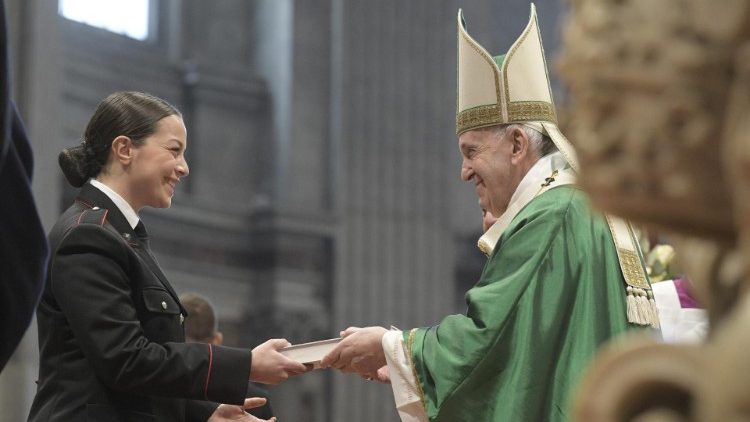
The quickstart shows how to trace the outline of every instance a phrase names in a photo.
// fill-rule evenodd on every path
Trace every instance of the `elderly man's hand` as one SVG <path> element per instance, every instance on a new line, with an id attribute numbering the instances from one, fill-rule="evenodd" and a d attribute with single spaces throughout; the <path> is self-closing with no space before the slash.
<path id="1" fill-rule="evenodd" d="M 382 383 L 391 384 L 390 373 L 388 366 L 382 366 L 377 372 L 377 376 L 375 379 Z"/>
<path id="2" fill-rule="evenodd" d="M 321 361 L 322 367 L 333 367 L 344 372 L 355 372 L 369 379 L 378 378 L 378 370 L 387 364 L 382 346 L 382 339 L 387 330 L 382 327 L 368 327 L 364 328 L 350 327 L 341 333 L 343 340 L 327 355 Z"/>

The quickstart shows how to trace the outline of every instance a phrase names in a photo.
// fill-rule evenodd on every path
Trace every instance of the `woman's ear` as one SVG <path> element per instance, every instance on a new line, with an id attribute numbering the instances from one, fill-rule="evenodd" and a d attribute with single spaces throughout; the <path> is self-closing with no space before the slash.
<path id="1" fill-rule="evenodd" d="M 132 161 L 133 155 L 134 146 L 131 139 L 128 137 L 122 135 L 115 138 L 112 142 L 111 150 L 113 154 L 114 160 L 124 165 L 128 165 Z"/>

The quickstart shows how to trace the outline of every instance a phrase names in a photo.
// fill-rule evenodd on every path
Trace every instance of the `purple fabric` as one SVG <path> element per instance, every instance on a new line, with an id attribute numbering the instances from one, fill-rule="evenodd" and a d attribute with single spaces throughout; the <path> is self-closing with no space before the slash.
<path id="1" fill-rule="evenodd" d="M 678 278 L 673 280 L 674 285 L 680 302 L 681 308 L 700 308 L 702 307 L 690 292 L 690 287 L 689 283 L 686 279 L 682 278 Z"/>

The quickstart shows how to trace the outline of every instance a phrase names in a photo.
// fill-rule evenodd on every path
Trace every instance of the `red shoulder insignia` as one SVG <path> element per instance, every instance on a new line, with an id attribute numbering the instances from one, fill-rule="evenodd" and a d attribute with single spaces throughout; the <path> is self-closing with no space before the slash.
<path id="1" fill-rule="evenodd" d="M 106 221 L 108 210 L 97 207 L 90 208 L 92 209 L 83 210 L 79 216 L 77 221 L 77 225 L 86 224 L 93 224 L 103 226 Z"/>

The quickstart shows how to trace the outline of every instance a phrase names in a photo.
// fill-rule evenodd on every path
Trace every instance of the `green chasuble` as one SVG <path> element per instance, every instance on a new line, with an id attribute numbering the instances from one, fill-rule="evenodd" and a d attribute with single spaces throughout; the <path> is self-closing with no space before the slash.
<path id="1" fill-rule="evenodd" d="M 591 210 L 586 196 L 576 187 L 567 185 L 551 189 L 532 200 L 513 219 L 500 238 L 484 269 L 479 282 L 465 295 L 468 306 L 466 315 L 450 315 L 435 327 L 414 329 L 403 334 L 412 361 L 430 421 L 552 421 L 567 420 L 569 401 L 582 373 L 601 344 L 627 329 L 625 286 L 612 238 L 605 219 Z"/>

